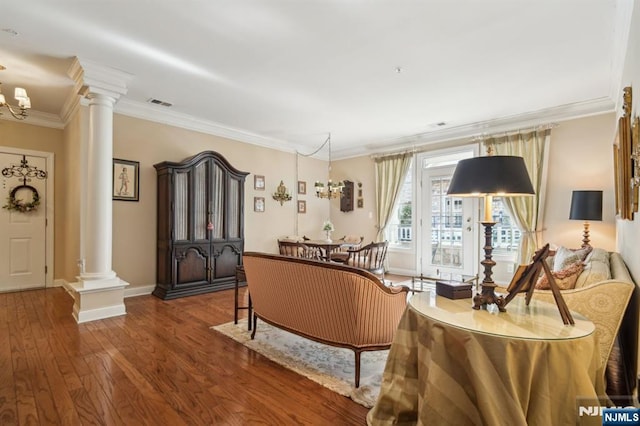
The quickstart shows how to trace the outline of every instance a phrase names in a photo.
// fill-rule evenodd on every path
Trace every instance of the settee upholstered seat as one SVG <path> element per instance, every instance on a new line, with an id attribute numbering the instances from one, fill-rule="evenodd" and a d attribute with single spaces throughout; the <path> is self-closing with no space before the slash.
<path id="1" fill-rule="evenodd" d="M 403 287 L 388 288 L 375 276 L 367 271 L 340 264 L 263 253 L 247 252 L 242 257 L 255 315 L 253 337 L 257 330 L 257 318 L 285 330 L 322 343 L 352 349 L 355 354 L 355 386 L 359 387 L 360 365 L 360 356 L 363 351 L 387 349 L 391 345 L 400 319 L 406 307 L 407 289 Z"/>
<path id="2" fill-rule="evenodd" d="M 619 395 L 631 395 L 630 391 L 635 387 L 635 378 L 637 351 L 638 326 L 637 309 L 633 309 L 634 305 L 629 303 L 633 295 L 637 290 L 621 255 L 615 252 L 609 253 L 601 249 L 595 248 L 584 262 L 584 270 L 577 279 L 576 288 L 561 290 L 562 297 L 570 310 L 581 314 L 594 323 L 602 365 L 606 365 L 607 393 Z M 555 304 L 551 290 L 542 290 L 536 289 L 533 293 L 533 298 Z M 606 276 L 601 274 L 606 271 Z"/>

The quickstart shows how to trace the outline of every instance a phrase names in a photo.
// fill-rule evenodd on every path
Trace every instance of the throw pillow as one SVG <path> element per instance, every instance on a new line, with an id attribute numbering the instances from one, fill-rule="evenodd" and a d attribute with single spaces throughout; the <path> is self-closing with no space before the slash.
<path id="1" fill-rule="evenodd" d="M 569 266 L 577 262 L 582 262 L 581 254 L 576 253 L 572 250 L 561 246 L 556 251 L 553 269 L 553 272 L 557 272 L 561 271 L 565 269 Z"/>
<path id="2" fill-rule="evenodd" d="M 552 272 L 552 275 L 556 283 L 561 290 L 573 289 L 575 287 L 578 277 L 584 268 L 583 262 L 578 260 L 564 269 L 556 272 L 557 271 Z M 548 290 L 551 288 L 546 274 L 543 273 L 539 278 L 536 284 L 535 288 L 541 290 Z"/>
<path id="3" fill-rule="evenodd" d="M 580 257 L 583 262 L 591 252 L 592 251 L 592 247 L 591 246 L 587 246 L 579 249 L 571 249 L 572 251 Z"/>
<path id="4" fill-rule="evenodd" d="M 609 260 L 610 256 L 609 252 L 603 249 L 599 248 L 593 248 L 593 249 L 590 254 L 589 254 L 585 260 L 585 263 L 588 263 L 592 261 L 600 261 L 605 263 L 609 266 Z"/>

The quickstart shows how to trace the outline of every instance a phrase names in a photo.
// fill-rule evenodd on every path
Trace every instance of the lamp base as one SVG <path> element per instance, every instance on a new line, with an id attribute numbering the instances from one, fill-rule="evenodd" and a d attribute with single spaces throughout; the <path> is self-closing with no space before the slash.
<path id="1" fill-rule="evenodd" d="M 590 245 L 589 226 L 589 222 L 585 220 L 584 224 L 583 233 L 582 248 L 591 246 Z"/>
<path id="2" fill-rule="evenodd" d="M 474 304 L 472 308 L 476 310 L 483 309 L 487 309 L 487 306 L 491 304 L 495 304 L 498 308 L 500 312 L 506 312 L 504 296 L 497 296 L 494 291 L 495 283 L 493 287 L 487 287 L 484 283 L 482 286 L 482 292 L 475 295 L 473 299 Z"/>
<path id="3" fill-rule="evenodd" d="M 488 304 L 496 304 L 500 312 L 506 312 L 504 298 L 495 294 L 495 289 L 496 285 L 492 278 L 492 269 L 496 262 L 492 260 L 492 228 L 495 224 L 495 222 L 481 222 L 485 229 L 485 246 L 484 244 L 485 258 L 481 263 L 484 267 L 484 278 L 482 282 L 482 290 L 473 298 L 474 304 L 473 309 L 486 309 Z"/>

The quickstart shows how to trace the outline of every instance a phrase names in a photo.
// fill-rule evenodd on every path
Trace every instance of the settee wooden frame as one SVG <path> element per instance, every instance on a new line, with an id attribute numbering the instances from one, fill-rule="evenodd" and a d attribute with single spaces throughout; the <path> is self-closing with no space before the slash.
<path id="1" fill-rule="evenodd" d="M 256 336 L 258 319 L 287 331 L 320 343 L 353 350 L 355 357 L 355 387 L 359 387 L 361 356 L 362 352 L 387 349 L 391 346 L 400 318 L 405 310 L 408 287 L 386 287 L 381 280 L 368 271 L 342 264 L 256 252 L 246 252 L 243 259 L 245 271 L 254 309 L 252 339 Z M 296 292 L 309 291 L 311 297 L 327 294 L 326 299 L 309 300 L 309 305 L 301 306 L 308 301 Z M 292 299 L 298 306 L 291 306 Z M 324 321 L 322 326 L 316 324 Z"/>

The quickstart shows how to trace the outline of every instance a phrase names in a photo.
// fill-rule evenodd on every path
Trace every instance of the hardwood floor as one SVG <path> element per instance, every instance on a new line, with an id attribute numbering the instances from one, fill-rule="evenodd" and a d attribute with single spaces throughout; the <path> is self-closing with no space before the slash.
<path id="1" fill-rule="evenodd" d="M 279 365 L 209 328 L 233 320 L 233 290 L 164 301 L 150 295 L 124 299 L 128 315 L 77 325 L 71 315 L 73 300 L 62 288 L 0 294 L 0 425 L 26 425 L 49 424 L 74 425 L 87 424 L 110 425 L 242 425 L 253 424 L 276 425 L 364 425 L 367 409 Z"/>

